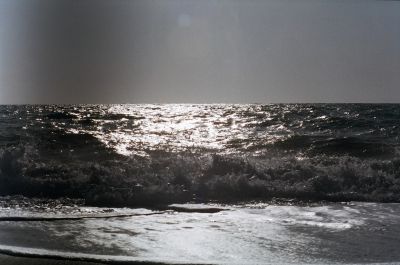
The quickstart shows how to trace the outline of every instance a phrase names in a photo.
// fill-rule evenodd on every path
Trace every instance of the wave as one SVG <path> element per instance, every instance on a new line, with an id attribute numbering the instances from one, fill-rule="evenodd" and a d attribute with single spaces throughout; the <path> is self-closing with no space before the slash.
<path id="1" fill-rule="evenodd" d="M 18 194 L 41 197 L 60 197 L 65 196 L 85 199 L 88 203 L 96 205 L 132 206 L 179 202 L 216 200 L 221 201 L 234 201 L 258 199 L 268 200 L 274 197 L 310 200 L 335 200 L 400 201 L 400 172 L 399 133 L 400 105 L 339 104 L 211 105 L 74 105 L 0 106 L 0 195 Z"/>
<path id="2" fill-rule="evenodd" d="M 48 206 L 49 202 L 54 204 L 55 200 L 43 200 L 39 202 L 36 200 L 29 199 L 22 196 L 15 196 L 11 197 L 0 197 L 0 201 L 4 204 L 0 208 L 2 212 L 0 215 L 0 222 L 39 222 L 50 222 L 74 220 L 95 219 L 109 219 L 133 217 L 139 217 L 164 214 L 173 212 L 180 213 L 216 213 L 229 210 L 220 206 L 212 206 L 200 204 L 174 204 L 163 206 L 153 207 L 150 209 L 137 208 L 133 209 L 126 208 L 118 209 L 108 208 L 88 207 L 90 208 L 74 205 L 72 206 L 68 205 L 66 201 L 60 201 L 56 202 L 57 207 L 52 206 Z M 53 212 L 55 207 L 58 212 Z M 47 206 L 43 207 L 43 203 L 47 204 Z M 24 207 L 21 209 L 20 205 Z"/>
<path id="3" fill-rule="evenodd" d="M 124 214 L 103 214 L 91 215 L 69 216 L 13 216 L 0 216 L 0 222 L 6 221 L 19 222 L 38 222 L 36 221 L 44 222 L 63 221 L 68 220 L 72 220 L 95 219 L 99 219 L 120 218 L 137 216 L 152 215 L 157 214 L 161 214 L 164 212 L 153 212 L 151 213 L 144 213 L 136 214 L 138 213 Z"/>
<path id="4" fill-rule="evenodd" d="M 301 151 L 309 156 L 322 155 L 345 155 L 364 158 L 366 157 L 375 158 L 391 158 L 396 157 L 398 151 L 396 147 L 390 144 L 378 142 L 371 139 L 364 139 L 361 137 L 341 137 L 331 138 L 315 135 L 294 135 L 282 140 L 276 142 L 271 145 L 271 147 L 288 151 Z"/>
<path id="5" fill-rule="evenodd" d="M 283 157 L 265 157 L 184 152 L 176 153 L 156 151 L 147 157 L 134 156 L 130 157 L 112 156 L 96 160 L 71 158 L 71 154 L 50 159 L 38 154 L 38 150 L 32 146 L 27 145 L 0 149 L 0 195 L 22 194 L 26 196 L 47 197 L 69 197 L 85 199 L 88 204 L 106 206 L 145 206 L 178 202 L 214 200 L 224 202 L 255 200 L 269 200 L 273 198 L 294 198 L 300 200 L 318 200 L 341 201 L 358 200 L 388 202 L 400 202 L 400 159 L 384 160 L 359 158 L 350 156 L 330 156 L 322 155 L 314 157 L 289 156 Z"/>

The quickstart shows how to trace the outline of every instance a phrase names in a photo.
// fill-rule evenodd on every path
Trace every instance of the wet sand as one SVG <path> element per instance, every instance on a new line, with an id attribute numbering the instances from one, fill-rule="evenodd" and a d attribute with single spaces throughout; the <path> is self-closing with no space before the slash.
<path id="1" fill-rule="evenodd" d="M 49 259 L 40 258 L 20 257 L 1 254 L 0 255 L 0 264 L 5 265 L 96 265 L 100 265 L 104 263 L 85 262 L 81 261 L 61 260 Z"/>
<path id="2" fill-rule="evenodd" d="M 4 254 L 0 254 L 0 264 L 3 265 L 103 265 L 107 264 L 116 265 L 122 264 L 126 265 L 135 264 L 147 265 L 166 264 L 164 263 L 140 262 L 121 262 L 123 263 L 115 262 L 106 262 L 102 263 L 89 261 L 85 261 L 61 259 L 53 259 L 47 258 L 31 257 L 17 256 Z"/>

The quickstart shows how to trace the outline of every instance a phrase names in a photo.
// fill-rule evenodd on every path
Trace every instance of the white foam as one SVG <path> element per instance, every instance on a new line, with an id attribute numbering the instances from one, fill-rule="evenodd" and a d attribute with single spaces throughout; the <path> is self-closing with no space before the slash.
<path id="1" fill-rule="evenodd" d="M 6 254 L 84 260 L 101 262 L 110 261 L 184 263 L 243 264 L 265 264 L 265 259 L 272 264 L 280 264 L 310 262 L 309 264 L 333 264 L 324 260 L 320 246 L 339 252 L 333 255 L 333 260 L 343 254 L 341 247 L 335 250 L 333 244 L 342 245 L 342 241 L 325 241 L 324 235 L 334 233 L 339 236 L 347 234 L 347 230 L 357 237 L 364 238 L 362 233 L 370 233 L 375 228 L 380 229 L 379 222 L 387 226 L 388 220 L 382 218 L 387 213 L 393 215 L 392 209 L 398 209 L 397 205 L 365 205 L 345 206 L 340 204 L 314 207 L 257 205 L 253 207 L 189 204 L 187 205 L 174 205 L 188 210 L 219 208 L 229 210 L 212 213 L 206 212 L 185 212 L 167 211 L 154 215 L 139 215 L 130 217 L 106 219 L 85 219 L 80 221 L 68 220 L 60 222 L 0 222 L 0 251 Z M 393 245 L 397 243 L 396 237 L 387 237 L 383 234 L 380 239 Z M 342 237 L 348 244 L 359 239 L 351 237 Z M 388 252 L 387 260 L 397 259 L 398 255 Z M 360 250 L 360 245 L 354 244 L 355 253 Z M 359 230 L 357 226 L 370 226 Z M 399 219 L 391 219 L 392 224 Z M 351 247 L 346 254 L 351 255 Z M 135 210 L 140 213 L 148 210 Z M 371 211 L 380 213 L 371 215 Z M 376 258 L 372 252 L 372 260 Z M 381 237 L 379 233 L 373 236 Z M 115 212 L 128 210 L 115 210 Z"/>
<path id="2" fill-rule="evenodd" d="M 364 224 L 363 218 L 358 218 L 360 212 L 349 207 L 344 207 L 336 208 L 332 206 L 307 207 L 289 206 L 266 206 L 251 211 L 254 213 L 258 213 L 258 216 L 266 221 L 282 225 L 299 225 L 312 226 L 337 230 L 343 230 L 352 228 L 356 226 L 360 226 Z"/>

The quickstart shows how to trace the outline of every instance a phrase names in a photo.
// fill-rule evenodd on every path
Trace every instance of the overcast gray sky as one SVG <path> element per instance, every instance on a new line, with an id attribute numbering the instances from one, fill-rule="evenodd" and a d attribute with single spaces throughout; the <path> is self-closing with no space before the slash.
<path id="1" fill-rule="evenodd" d="M 242 102 L 400 102 L 400 1 L 327 0 L 102 0 L 0 0 L 0 103 L 131 103 L 173 102 L 191 103 Z"/>

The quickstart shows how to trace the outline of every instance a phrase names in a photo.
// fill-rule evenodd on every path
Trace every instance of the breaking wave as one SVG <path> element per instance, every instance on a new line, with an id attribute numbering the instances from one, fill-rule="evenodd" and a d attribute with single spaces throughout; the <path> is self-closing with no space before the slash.
<path id="1" fill-rule="evenodd" d="M 355 200 L 400 202 L 400 178 L 399 133 L 400 105 L 361 105 L 353 104 L 313 105 L 307 104 L 287 105 L 75 105 L 65 106 L 0 106 L 0 195 L 19 194 L 38 197 L 65 197 L 82 198 L 92 205 L 126 206 L 153 205 L 163 203 L 216 200 L 221 201 L 267 200 L 275 197 L 305 200 L 319 200 L 342 201 Z"/>

